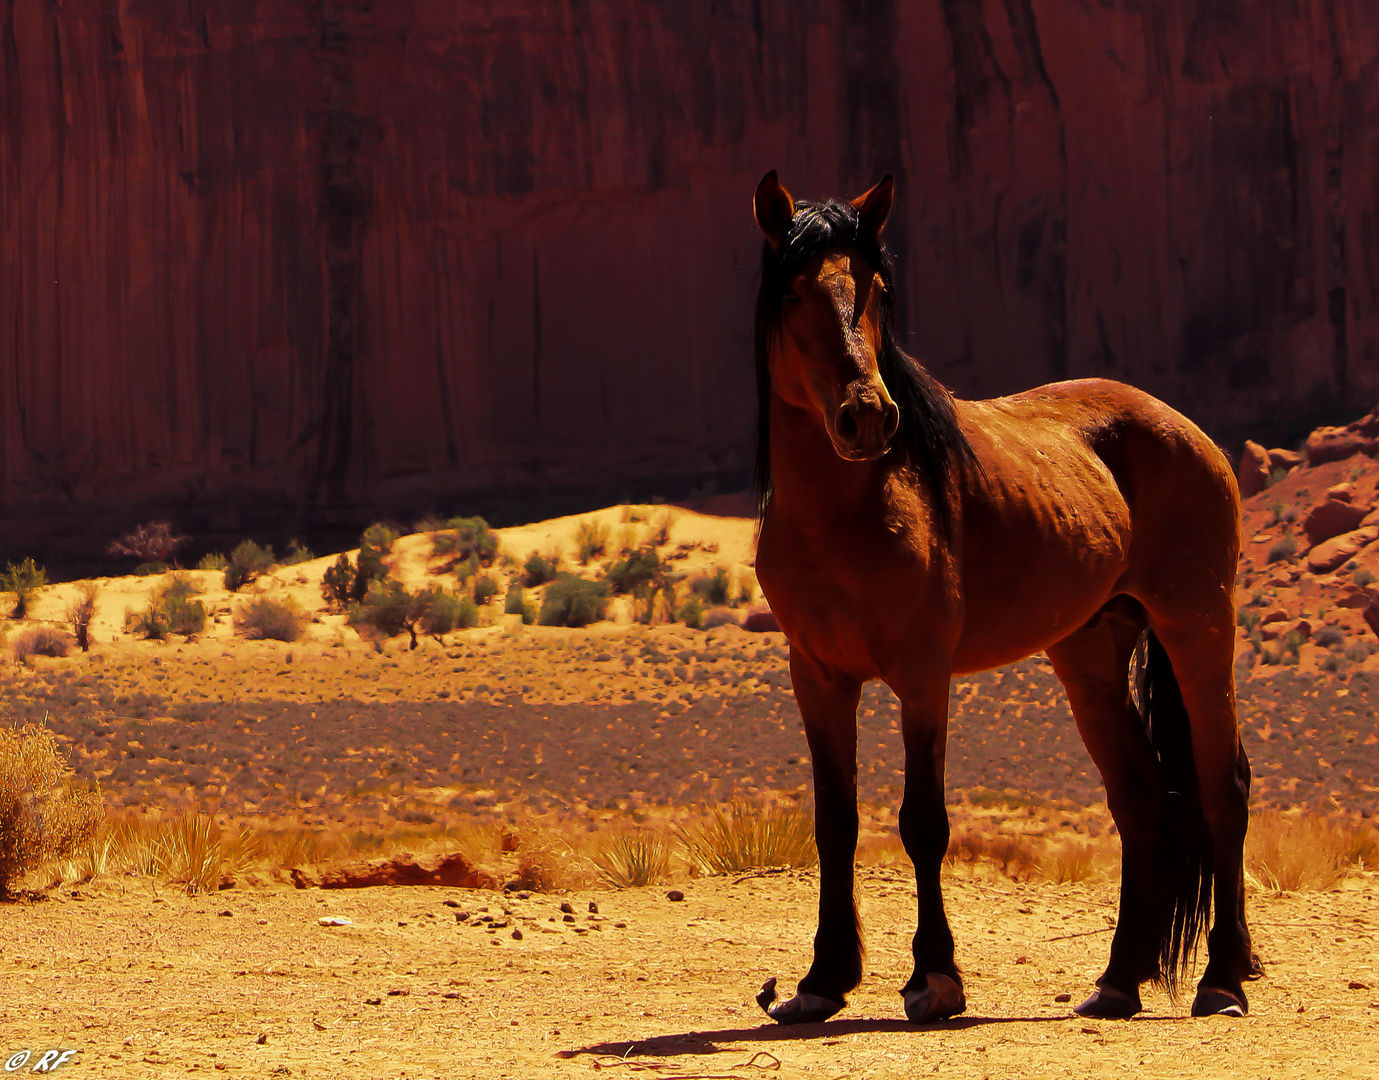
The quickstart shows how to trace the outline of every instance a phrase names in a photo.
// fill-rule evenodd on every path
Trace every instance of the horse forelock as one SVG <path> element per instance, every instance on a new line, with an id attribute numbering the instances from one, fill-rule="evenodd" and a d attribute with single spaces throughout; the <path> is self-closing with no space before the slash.
<path id="1" fill-rule="evenodd" d="M 880 237 L 859 233 L 860 213 L 851 203 L 829 200 L 821 202 L 800 201 L 778 249 L 764 243 L 761 282 L 756 309 L 755 360 L 758 395 L 758 415 L 754 481 L 759 521 L 763 518 L 771 500 L 770 425 L 770 354 L 779 333 L 784 292 L 790 281 L 812 260 L 830 251 L 853 248 L 879 273 L 884 287 L 880 301 L 880 343 L 877 353 L 878 373 L 899 409 L 899 426 L 891 446 L 904 460 L 927 475 L 946 532 L 951 527 L 951 498 L 957 471 L 965 465 L 981 468 L 960 428 L 949 392 L 903 350 L 895 323 L 893 262 Z"/>

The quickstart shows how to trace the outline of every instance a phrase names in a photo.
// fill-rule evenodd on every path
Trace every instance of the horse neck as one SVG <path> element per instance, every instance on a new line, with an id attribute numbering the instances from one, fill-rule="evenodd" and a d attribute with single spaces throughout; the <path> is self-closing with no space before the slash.
<path id="1" fill-rule="evenodd" d="M 849 462 L 838 455 L 819 418 L 812 413 L 789 405 L 773 394 L 770 409 L 770 445 L 773 511 L 803 522 L 815 518 L 831 521 L 869 511 L 873 513 L 884 500 L 888 467 L 883 461 Z"/>

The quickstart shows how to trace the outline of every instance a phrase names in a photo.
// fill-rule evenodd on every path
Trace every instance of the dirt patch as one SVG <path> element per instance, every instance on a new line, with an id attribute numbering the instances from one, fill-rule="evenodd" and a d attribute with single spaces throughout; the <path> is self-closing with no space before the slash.
<path id="1" fill-rule="evenodd" d="M 1379 879 L 1349 878 L 1346 889 L 1304 897 L 1249 896 L 1251 917 L 1268 976 L 1249 986 L 1253 1014 L 1247 1020 L 1190 1020 L 1185 1006 L 1149 991 L 1146 1014 L 1131 1022 L 1089 1022 L 1073 1016 L 1059 994 L 1080 1002 L 1104 964 L 1117 895 L 1111 886 L 1054 886 L 950 876 L 945 887 L 970 1003 L 965 1017 L 922 1030 L 905 1024 L 898 989 L 909 974 L 914 888 L 907 874 L 864 871 L 860 891 L 869 944 L 866 979 L 847 1010 L 828 1024 L 784 1030 L 762 1017 L 751 997 L 772 974 L 790 989 L 807 965 L 818 880 L 808 873 L 705 879 L 684 884 L 685 901 L 670 903 L 662 888 L 513 899 L 456 889 L 238 890 L 191 898 L 145 886 L 72 894 L 0 908 L 5 930 L 0 962 L 0 1050 L 76 1048 L 72 1075 L 121 1076 L 212 1074 L 319 1076 L 508 1077 L 595 1075 L 595 1063 L 614 1067 L 610 1075 L 782 1077 L 893 1076 L 939 1071 L 945 1076 L 1370 1076 L 1379 1045 L 1379 972 L 1375 943 Z M 320 926 L 329 915 L 350 919 L 349 926 Z"/>

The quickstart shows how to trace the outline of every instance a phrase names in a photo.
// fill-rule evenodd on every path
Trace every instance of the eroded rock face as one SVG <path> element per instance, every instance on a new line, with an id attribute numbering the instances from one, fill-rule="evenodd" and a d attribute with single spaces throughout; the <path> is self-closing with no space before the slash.
<path id="1" fill-rule="evenodd" d="M 1238 468 L 1238 483 L 1241 498 L 1249 498 L 1268 486 L 1270 476 L 1269 453 L 1263 446 L 1251 440 L 1246 440 Z"/>
<path id="2" fill-rule="evenodd" d="M 470 499 L 719 475 L 745 478 L 752 448 L 751 301 L 761 249 L 748 201 L 759 175 L 774 166 L 797 195 L 859 192 L 892 170 L 900 197 L 886 235 L 897 257 L 906 341 L 959 394 L 987 397 L 1074 375 L 1118 377 L 1160 394 L 1228 443 L 1263 435 L 1297 407 L 1366 409 L 1379 395 L 1379 317 L 1367 198 L 1379 183 L 1379 11 L 1370 0 L 1072 5 L 1060 0 L 879 2 L 729 0 L 713 5 L 609 1 L 252 0 L 236 4 L 16 0 L 4 9 L 0 121 L 0 501 L 11 527 L 48 535 L 64 520 L 88 534 L 170 506 L 184 529 L 224 529 L 456 506 Z"/>
<path id="3" fill-rule="evenodd" d="M 1357 529 L 1369 513 L 1370 507 L 1353 505 L 1348 502 L 1332 499 L 1326 499 L 1311 510 L 1304 521 L 1304 527 L 1309 543 L 1315 545 L 1339 535 Z"/>

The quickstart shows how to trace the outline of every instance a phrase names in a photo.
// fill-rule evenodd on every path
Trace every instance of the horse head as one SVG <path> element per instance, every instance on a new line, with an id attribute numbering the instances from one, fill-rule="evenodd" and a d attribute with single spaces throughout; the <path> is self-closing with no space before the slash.
<path id="1" fill-rule="evenodd" d="M 818 414 L 837 454 L 848 461 L 874 460 L 886 453 L 899 426 L 900 412 L 884 381 L 879 365 L 890 317 L 887 283 L 881 272 L 880 235 L 891 209 L 894 186 L 890 175 L 852 203 L 795 204 L 772 170 L 761 180 L 754 197 L 754 213 L 768 244 L 764 265 L 763 303 L 777 306 L 775 311 L 765 313 L 775 331 L 768 358 L 771 386 L 786 403 Z"/>

